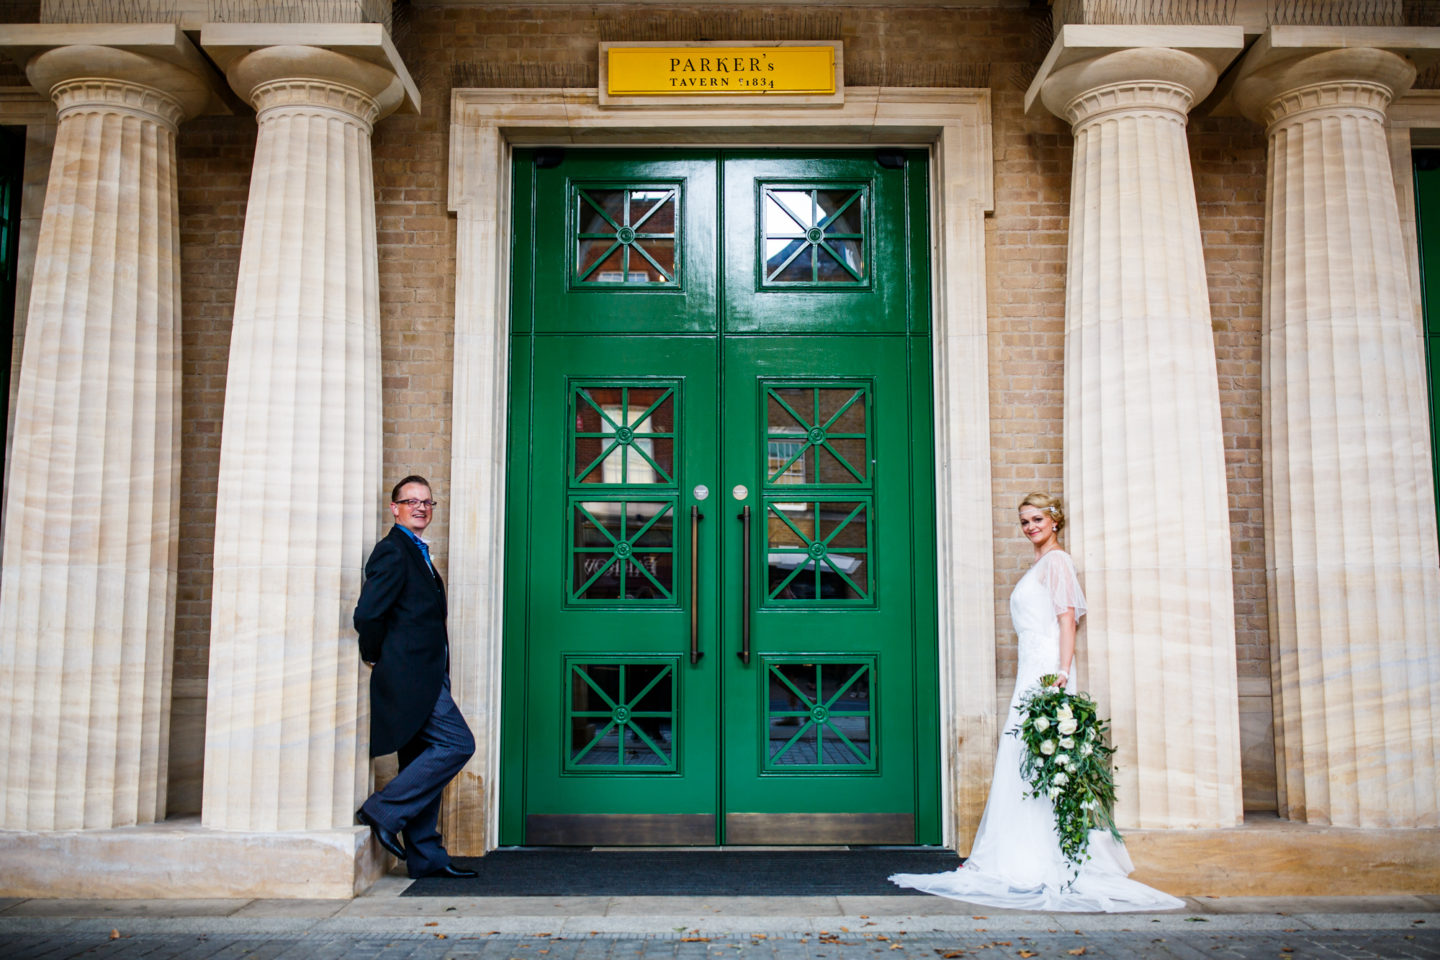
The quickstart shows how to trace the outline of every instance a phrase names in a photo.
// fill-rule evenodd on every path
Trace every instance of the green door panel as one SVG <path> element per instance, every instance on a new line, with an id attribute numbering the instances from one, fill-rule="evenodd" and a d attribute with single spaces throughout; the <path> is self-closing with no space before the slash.
<path id="1" fill-rule="evenodd" d="M 713 486 L 716 468 L 714 347 L 712 339 L 536 337 L 534 346 L 532 467 L 524 498 L 529 508 L 528 624 L 525 645 L 509 652 L 522 660 L 527 710 L 525 745 L 525 811 L 530 817 L 573 814 L 713 815 L 716 789 L 716 656 L 706 654 L 691 662 L 691 609 L 698 604 L 696 646 L 702 654 L 714 653 L 717 585 L 713 577 L 697 577 L 698 595 L 691 593 L 691 506 L 702 512 L 697 558 L 712 570 L 716 542 L 706 522 L 714 501 L 695 501 L 692 488 L 702 482 Z"/>
<path id="2" fill-rule="evenodd" d="M 939 753 L 925 154 L 913 152 L 902 170 L 883 167 L 871 151 L 815 155 L 568 151 L 559 165 L 540 169 L 525 152 L 516 157 L 502 734 L 500 842 L 507 844 L 938 843 Z"/>
<path id="3" fill-rule="evenodd" d="M 911 190 L 910 181 L 927 169 L 922 152 L 913 152 L 903 168 L 882 167 L 874 153 L 809 155 L 726 153 L 723 162 L 724 218 L 724 329 L 731 333 L 898 333 L 925 329 L 929 292 L 927 276 L 914 276 L 909 222 L 924 222 L 924 183 Z M 926 245 L 913 251 L 915 260 L 926 260 Z"/>
<path id="4" fill-rule="evenodd" d="M 618 153 L 568 151 L 558 165 L 542 169 L 530 164 L 516 184 L 530 187 L 530 195 L 516 199 L 529 208 L 534 233 L 524 279 L 533 281 L 532 311 L 515 317 L 515 331 L 580 333 L 714 332 L 716 325 L 716 169 L 712 153 L 626 151 Z"/>
<path id="5" fill-rule="evenodd" d="M 727 337 L 725 356 L 725 424 L 722 452 L 726 489 L 742 484 L 750 494 L 735 507 L 750 507 L 750 554 L 744 552 L 743 520 L 732 506 L 725 539 L 726 607 L 737 614 L 725 619 L 724 740 L 723 802 L 727 832 L 743 831 L 739 842 L 785 842 L 799 815 L 864 813 L 883 825 L 868 842 L 916 842 L 916 764 L 933 760 L 932 745 L 917 740 L 915 727 L 916 631 L 912 534 L 930 518 L 914 514 L 907 337 L 827 337 L 820 349 L 811 338 Z M 737 606 L 728 584 L 751 564 L 751 604 Z M 747 619 L 750 637 L 749 662 L 732 654 L 742 652 Z"/>

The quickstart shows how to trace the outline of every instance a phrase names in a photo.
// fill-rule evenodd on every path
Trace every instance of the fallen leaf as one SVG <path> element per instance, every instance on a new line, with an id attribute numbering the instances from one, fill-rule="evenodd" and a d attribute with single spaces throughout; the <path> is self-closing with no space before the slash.
<path id="1" fill-rule="evenodd" d="M 1022 958 L 1030 958 L 1038 955 L 1037 953 L 1029 950 L 1022 949 L 1016 952 Z"/>
<path id="2" fill-rule="evenodd" d="M 997 941 L 992 943 L 993 945 L 1007 947 L 1012 946 L 1012 941 Z"/>
<path id="3" fill-rule="evenodd" d="M 1290 947 L 1282 947 L 1281 952 L 1286 954 L 1293 953 L 1294 949 Z"/>
<path id="4" fill-rule="evenodd" d="M 890 939 L 886 936 L 882 934 L 880 935 L 876 935 L 874 939 L 881 941 L 887 941 Z"/>
<path id="5" fill-rule="evenodd" d="M 430 927 L 438 926 L 438 922 L 433 921 L 427 922 L 423 926 Z"/>
<path id="6" fill-rule="evenodd" d="M 849 928 L 844 926 L 843 926 L 839 928 L 841 932 L 846 932 L 846 933 L 850 932 Z"/>
<path id="7" fill-rule="evenodd" d="M 432 935 L 437 939 L 444 940 L 442 939 L 447 939 L 447 935 L 442 933 L 436 933 Z"/>
<path id="8" fill-rule="evenodd" d="M 868 922 L 864 925 L 867 926 L 872 926 L 877 925 L 877 923 L 873 921 L 866 921 Z"/>
<path id="9" fill-rule="evenodd" d="M 1067 951 L 1068 954 L 1074 956 L 1083 956 L 1086 952 L 1086 947 L 1082 946 L 1082 947 L 1071 949 Z"/>
<path id="10" fill-rule="evenodd" d="M 904 948 L 902 944 L 896 943 L 892 943 L 889 948 L 891 950 L 899 950 Z"/>
<path id="11" fill-rule="evenodd" d="M 122 936 L 117 929 L 112 929 L 109 935 L 109 940 L 114 940 L 118 939 Z"/>
<path id="12" fill-rule="evenodd" d="M 681 942 L 710 942 L 712 938 L 706 937 L 694 936 L 680 937 Z"/>
<path id="13" fill-rule="evenodd" d="M 947 951 L 940 954 L 944 960 L 953 960 L 964 955 L 964 951 L 955 950 L 957 951 Z"/>
<path id="14" fill-rule="evenodd" d="M 1184 922 L 1208 922 L 1207 918 L 1197 917 L 1187 917 Z"/>
<path id="15" fill-rule="evenodd" d="M 869 915 L 859 915 L 860 920 L 861 919 L 869 919 Z"/>
<path id="16" fill-rule="evenodd" d="M 988 919 L 988 916 L 972 916 L 972 920 L 984 920 Z"/>

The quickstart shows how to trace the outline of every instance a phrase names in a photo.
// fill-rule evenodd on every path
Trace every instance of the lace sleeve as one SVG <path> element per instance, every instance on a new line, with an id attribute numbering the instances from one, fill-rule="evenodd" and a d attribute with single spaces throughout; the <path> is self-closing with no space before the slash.
<path id="1" fill-rule="evenodd" d="M 1039 571 L 1040 580 L 1050 595 L 1056 616 L 1073 609 L 1077 624 L 1086 613 L 1087 605 L 1077 575 L 1073 560 L 1068 554 L 1060 550 L 1056 550 L 1046 555 Z"/>

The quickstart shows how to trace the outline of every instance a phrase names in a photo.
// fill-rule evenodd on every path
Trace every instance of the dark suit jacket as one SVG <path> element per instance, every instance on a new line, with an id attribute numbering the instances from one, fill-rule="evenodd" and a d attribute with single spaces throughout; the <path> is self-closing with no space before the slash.
<path id="1" fill-rule="evenodd" d="M 371 676 L 371 757 L 396 752 L 414 737 L 430 716 L 448 671 L 448 645 L 445 592 L 438 574 L 432 574 L 417 544 L 400 527 L 394 527 L 375 547 L 365 567 L 365 579 L 354 615 L 362 659 L 375 664 Z"/>

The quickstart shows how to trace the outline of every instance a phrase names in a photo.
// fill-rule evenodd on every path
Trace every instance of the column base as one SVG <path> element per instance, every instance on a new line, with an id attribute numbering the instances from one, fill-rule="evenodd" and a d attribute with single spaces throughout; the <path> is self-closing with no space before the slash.
<path id="1" fill-rule="evenodd" d="M 1273 897 L 1431 894 L 1440 889 L 1440 828 L 1374 829 L 1333 827 L 1290 822 L 1271 815 L 1249 815 L 1241 827 L 1226 829 L 1135 830 L 1126 835 L 1126 847 L 1136 867 L 1132 878 L 1178 896 L 1258 896 Z"/>
<path id="2" fill-rule="evenodd" d="M 367 827 L 279 833 L 231 832 L 207 829 L 195 818 L 141 826 L 99 830 L 53 831 L 0 831 L 0 897 L 49 898 L 158 899 L 352 898 L 363 892 L 385 873 L 391 859 L 371 838 Z"/>

